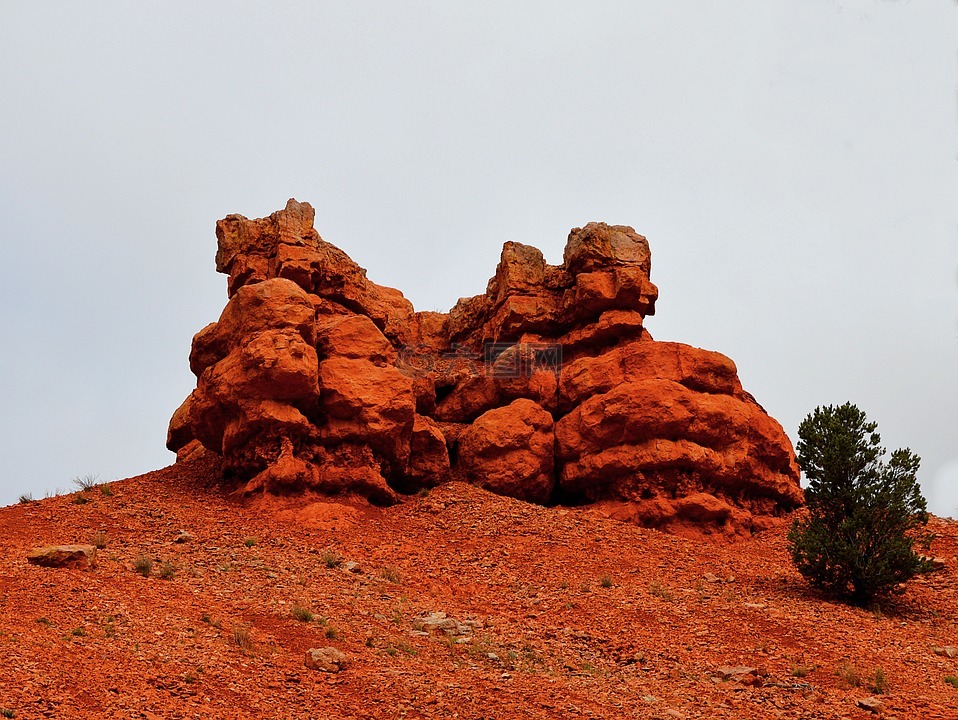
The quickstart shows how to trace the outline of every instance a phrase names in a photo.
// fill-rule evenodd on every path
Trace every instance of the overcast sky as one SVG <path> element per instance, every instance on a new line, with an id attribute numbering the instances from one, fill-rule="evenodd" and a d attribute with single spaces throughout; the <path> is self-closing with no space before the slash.
<path id="1" fill-rule="evenodd" d="M 70 478 L 90 473 L 112 481 L 172 463 L 164 444 L 169 417 L 196 384 L 187 364 L 192 335 L 219 315 L 226 301 L 226 277 L 214 273 L 215 221 L 231 212 L 263 217 L 294 197 L 316 206 L 318 231 L 368 269 L 371 279 L 401 289 L 418 309 L 447 310 L 458 298 L 483 292 L 506 239 L 535 245 L 558 264 L 569 229 L 594 220 L 631 225 L 650 240 L 660 301 L 648 325 L 654 337 L 721 351 L 736 361 L 744 384 L 795 440 L 798 422 L 817 405 L 852 400 L 879 423 L 887 447 L 909 446 L 923 458 L 921 481 L 934 513 L 958 516 L 958 5 L 951 0 L 881 1 L 777 0 L 614 2 L 41 3 L 0 0 L 0 238 L 0 343 L 0 505 L 70 487 Z"/>

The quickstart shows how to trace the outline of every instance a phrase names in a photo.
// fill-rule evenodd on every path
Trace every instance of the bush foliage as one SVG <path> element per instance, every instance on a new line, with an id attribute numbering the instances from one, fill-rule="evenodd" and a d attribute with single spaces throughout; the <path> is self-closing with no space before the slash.
<path id="1" fill-rule="evenodd" d="M 915 546 L 927 548 L 932 537 L 923 529 L 928 519 L 926 504 L 917 481 L 920 458 L 907 448 L 894 451 L 886 461 L 887 452 L 881 445 L 876 423 L 868 421 L 864 413 L 850 402 L 840 406 L 817 407 L 799 426 L 798 462 L 809 483 L 806 493 L 808 515 L 795 521 L 788 536 L 793 562 L 810 583 L 830 595 L 861 605 L 891 593 L 916 574 L 931 569 L 928 561 L 915 552 Z"/>

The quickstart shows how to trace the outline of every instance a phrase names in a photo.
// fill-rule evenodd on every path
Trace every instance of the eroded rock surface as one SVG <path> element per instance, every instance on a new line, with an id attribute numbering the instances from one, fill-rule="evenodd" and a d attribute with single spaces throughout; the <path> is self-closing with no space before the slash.
<path id="1" fill-rule="evenodd" d="M 449 479 L 462 479 L 501 494 L 536 502 L 592 503 L 608 516 L 674 531 L 734 536 L 760 528 L 803 502 L 793 450 L 783 430 L 741 387 L 734 363 L 723 355 L 676 343 L 652 341 L 643 324 L 654 311 L 658 290 L 649 278 L 651 257 L 647 240 L 628 227 L 593 223 L 571 231 L 561 266 L 548 265 L 536 248 L 510 241 L 504 245 L 500 263 L 484 294 L 460 300 L 449 313 L 416 312 L 399 291 L 377 285 L 346 254 L 317 235 L 312 206 L 291 199 L 285 209 L 256 221 L 234 214 L 217 223 L 217 270 L 227 274 L 229 300 L 219 320 L 196 334 L 189 360 L 198 386 L 172 417 L 167 446 L 182 458 L 193 455 L 195 442 L 222 456 L 227 472 L 242 483 L 242 491 L 359 493 L 382 505 Z"/>

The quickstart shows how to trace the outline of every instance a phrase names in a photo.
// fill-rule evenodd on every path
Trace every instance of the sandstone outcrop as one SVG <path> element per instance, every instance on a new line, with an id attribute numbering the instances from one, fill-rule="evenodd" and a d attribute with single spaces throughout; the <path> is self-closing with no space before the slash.
<path id="1" fill-rule="evenodd" d="M 399 291 L 377 285 L 346 254 L 317 235 L 312 206 L 290 200 L 285 209 L 257 221 L 234 214 L 217 223 L 216 269 L 228 275 L 229 300 L 219 320 L 196 334 L 189 360 L 198 386 L 172 417 L 167 446 L 184 457 L 196 454 L 196 443 L 221 456 L 227 473 L 247 492 L 354 492 L 382 505 L 396 502 L 405 494 L 452 479 L 465 480 L 501 494 L 540 503 L 589 503 L 613 517 L 667 530 L 732 536 L 761 528 L 803 502 L 793 450 L 784 430 L 741 387 L 734 363 L 723 355 L 677 343 L 652 341 L 643 323 L 654 311 L 658 290 L 650 280 L 651 256 L 647 240 L 628 227 L 593 223 L 571 231 L 561 266 L 548 265 L 536 248 L 510 241 L 504 245 L 499 265 L 484 294 L 460 300 L 449 313 L 417 312 Z"/>
<path id="2" fill-rule="evenodd" d="M 42 567 L 61 568 L 70 568 L 84 570 L 93 569 L 96 565 L 96 558 L 97 550 L 95 546 L 86 544 L 74 544 L 72 545 L 46 546 L 32 550 L 27 556 L 28 563 Z"/>

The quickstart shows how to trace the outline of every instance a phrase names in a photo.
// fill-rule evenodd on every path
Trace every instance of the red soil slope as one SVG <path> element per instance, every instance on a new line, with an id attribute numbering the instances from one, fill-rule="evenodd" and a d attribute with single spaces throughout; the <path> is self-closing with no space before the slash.
<path id="1" fill-rule="evenodd" d="M 609 520 L 590 508 L 547 508 L 503 497 L 464 483 L 453 482 L 395 507 L 375 508 L 362 500 L 231 498 L 217 485 L 218 468 L 199 460 L 113 484 L 110 497 L 95 490 L 0 509 L 0 708 L 28 718 L 874 718 L 855 703 L 875 693 L 866 686 L 878 668 L 887 680 L 886 717 L 958 719 L 958 692 L 943 677 L 958 674 L 958 660 L 934 653 L 935 646 L 958 645 L 955 614 L 958 524 L 934 519 L 934 553 L 948 562 L 944 570 L 915 581 L 894 605 L 876 613 L 822 601 L 788 564 L 782 524 L 739 543 L 719 547 Z M 25 555 L 38 544 L 88 542 L 97 530 L 107 537 L 94 571 L 28 566 Z M 304 668 L 305 650 L 330 645 L 347 653 L 349 666 L 336 675 Z M 462 638 L 422 634 L 420 618 L 436 610 L 476 627 Z M 740 664 L 759 670 L 744 681 L 716 682 L 717 668 Z M 135 573 L 133 563 L 144 554 L 158 561 L 149 578 Z M 332 553 L 359 564 L 360 573 L 326 565 Z M 290 614 L 294 605 L 309 607 L 316 617 L 305 623 Z M 250 631 L 251 648 L 236 645 L 234 628 Z M 159 577 L 160 561 L 172 563 L 172 579 Z M 180 528 L 194 535 L 188 543 L 173 542 Z"/>

